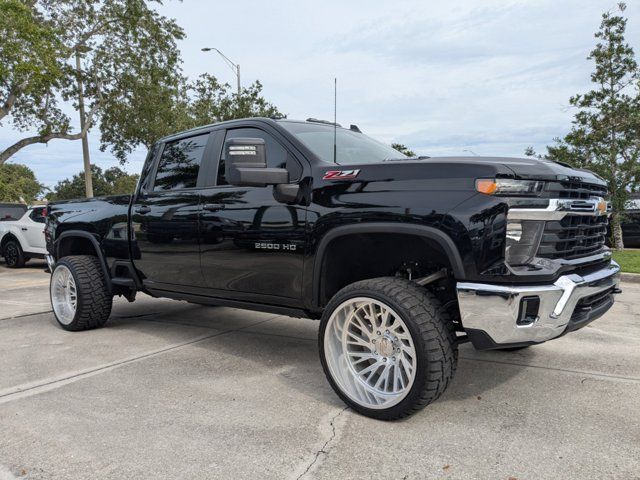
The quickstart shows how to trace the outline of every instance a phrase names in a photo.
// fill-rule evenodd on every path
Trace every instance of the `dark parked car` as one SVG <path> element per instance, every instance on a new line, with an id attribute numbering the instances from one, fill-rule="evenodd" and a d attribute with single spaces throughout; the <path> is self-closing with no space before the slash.
<path id="1" fill-rule="evenodd" d="M 623 240 L 625 247 L 640 248 L 640 211 L 636 210 L 634 211 L 626 211 L 626 217 L 622 223 Z"/>
<path id="2" fill-rule="evenodd" d="M 628 202 L 624 217 L 621 225 L 623 237 L 623 242 L 625 247 L 636 248 L 640 248 L 640 194 L 636 193 L 633 193 L 629 202 Z M 611 232 L 609 228 L 607 235 L 607 245 L 611 246 Z"/>
<path id="3" fill-rule="evenodd" d="M 519 349 L 544 342 L 578 329 L 607 312 L 618 289 L 619 268 L 605 245 L 607 210 L 605 181 L 591 173 L 544 160 L 488 157 L 410 158 L 364 135 L 356 126 L 345 128 L 315 120 L 243 119 L 206 126 L 164 138 L 150 150 L 134 195 L 51 204 L 45 232 L 52 271 L 50 292 L 55 317 L 64 329 L 76 331 L 104 326 L 110 314 L 114 294 L 134 300 L 136 292 L 206 304 L 231 306 L 321 320 L 318 340 L 321 362 L 330 385 L 347 404 L 363 414 L 380 419 L 396 419 L 410 414 L 438 398 L 450 383 L 456 368 L 458 345 L 469 340 L 477 349 Z"/>

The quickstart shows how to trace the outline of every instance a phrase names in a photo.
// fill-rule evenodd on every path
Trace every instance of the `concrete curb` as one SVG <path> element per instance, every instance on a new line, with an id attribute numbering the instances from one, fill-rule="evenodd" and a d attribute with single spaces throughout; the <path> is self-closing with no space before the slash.
<path id="1" fill-rule="evenodd" d="M 625 282 L 634 283 L 640 283 L 640 274 L 631 273 L 627 273 L 621 272 L 620 275 L 620 279 Z"/>

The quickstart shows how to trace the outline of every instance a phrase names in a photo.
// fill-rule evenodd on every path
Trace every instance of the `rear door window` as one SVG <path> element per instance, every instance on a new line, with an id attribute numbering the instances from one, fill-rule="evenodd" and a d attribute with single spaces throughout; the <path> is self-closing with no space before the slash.
<path id="1" fill-rule="evenodd" d="M 209 135 L 209 133 L 205 134 L 177 140 L 166 143 L 159 161 L 154 184 L 154 191 L 160 191 L 186 189 L 196 187 L 199 171 Z"/>
<path id="2" fill-rule="evenodd" d="M 39 207 L 33 209 L 29 216 L 34 222 L 41 223 L 45 223 L 46 219 L 45 214 L 46 212 L 45 207 Z"/>
<path id="3" fill-rule="evenodd" d="M 24 205 L 20 205 L 2 204 L 0 207 L 0 221 L 14 221 L 20 219 L 26 212 L 28 208 Z"/>

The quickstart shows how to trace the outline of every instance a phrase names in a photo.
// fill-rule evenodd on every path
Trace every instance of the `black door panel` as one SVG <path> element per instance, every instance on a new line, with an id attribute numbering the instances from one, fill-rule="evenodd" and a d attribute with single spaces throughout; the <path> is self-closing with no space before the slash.
<path id="1" fill-rule="evenodd" d="M 138 194 L 131 208 L 133 234 L 135 237 L 134 264 L 139 271 L 145 284 L 165 284 L 177 286 L 205 286 L 200 266 L 199 231 L 200 194 L 198 187 L 203 181 L 203 175 L 214 158 L 211 152 L 215 137 L 207 131 L 162 143 L 153 167 L 144 168 Z"/>
<path id="2" fill-rule="evenodd" d="M 200 265 L 198 218 L 200 194 L 196 191 L 178 191 L 172 192 L 152 193 L 138 200 L 132 210 L 132 226 L 140 256 L 133 262 L 143 276 L 145 283 L 151 282 L 193 286 L 204 286 Z"/>
<path id="3" fill-rule="evenodd" d="M 272 187 L 212 187 L 202 191 L 202 204 L 222 206 L 214 210 L 203 209 L 201 215 L 201 259 L 203 274 L 209 287 L 218 291 L 224 291 L 230 296 L 243 293 L 252 293 L 280 297 L 299 298 L 301 294 L 304 246 L 305 208 L 298 206 L 290 206 L 274 200 Z"/>

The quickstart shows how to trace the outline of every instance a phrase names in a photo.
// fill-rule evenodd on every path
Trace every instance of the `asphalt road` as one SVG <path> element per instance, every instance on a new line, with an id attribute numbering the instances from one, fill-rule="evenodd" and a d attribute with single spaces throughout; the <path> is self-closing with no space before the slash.
<path id="1" fill-rule="evenodd" d="M 260 479 L 433 479 L 640 479 L 640 284 L 624 284 L 616 306 L 604 317 L 583 330 L 557 340 L 519 352 L 476 352 L 468 344 L 461 347 L 457 376 L 443 398 L 407 420 L 391 423 L 371 420 L 346 409 L 327 384 L 319 364 L 316 346 L 317 322 L 219 307 L 206 307 L 142 296 L 133 304 L 117 300 L 108 326 L 92 332 L 68 333 L 57 327 L 50 310 L 44 264 L 31 263 L 23 270 L 0 269 L 0 478 L 75 479 L 243 478 Z"/>

